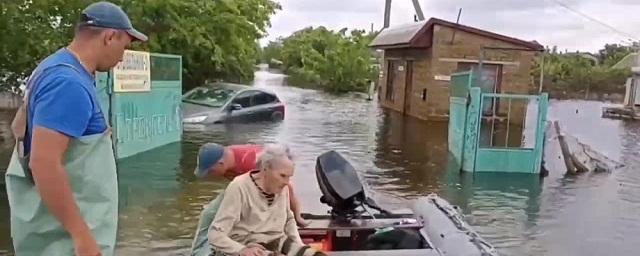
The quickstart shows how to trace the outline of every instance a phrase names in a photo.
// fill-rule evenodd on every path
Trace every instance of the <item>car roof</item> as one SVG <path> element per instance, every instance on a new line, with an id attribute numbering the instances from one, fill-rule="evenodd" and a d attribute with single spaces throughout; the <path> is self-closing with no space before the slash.
<path id="1" fill-rule="evenodd" d="M 221 88 L 219 87 L 224 88 L 231 89 L 235 91 L 240 91 L 251 88 L 251 86 L 241 84 L 222 82 L 216 82 L 212 83 L 209 83 L 205 84 L 202 86 L 200 87 L 211 87 L 215 88 L 216 87 Z"/>
<path id="2" fill-rule="evenodd" d="M 276 94 L 273 91 L 265 88 L 256 87 L 249 85 L 235 83 L 223 82 L 213 82 L 215 83 L 211 83 L 203 85 L 202 87 L 221 87 L 230 89 L 235 90 L 239 92 L 242 91 L 251 90 L 255 90 L 264 92 L 272 94 Z"/>

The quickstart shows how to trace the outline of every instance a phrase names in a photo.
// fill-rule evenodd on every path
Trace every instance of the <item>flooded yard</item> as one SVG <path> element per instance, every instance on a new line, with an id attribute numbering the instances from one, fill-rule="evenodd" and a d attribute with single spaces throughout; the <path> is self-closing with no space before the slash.
<path id="1" fill-rule="evenodd" d="M 316 91 L 283 86 L 283 76 L 257 71 L 255 85 L 275 90 L 286 103 L 286 118 L 280 123 L 217 125 L 198 131 L 185 131 L 183 141 L 119 162 L 120 206 L 120 227 L 118 237 L 118 255 L 186 255 L 203 205 L 225 187 L 225 181 L 197 181 L 193 174 L 198 146 L 206 142 L 231 143 L 286 143 L 292 148 L 297 166 L 294 183 L 307 212 L 323 213 L 328 209 L 318 201 L 320 194 L 314 173 L 316 157 L 326 151 L 335 150 L 347 157 L 360 173 L 368 193 L 382 205 L 389 208 L 406 207 L 410 199 L 434 192 L 462 208 L 469 222 L 486 239 L 499 249 L 502 255 L 637 255 L 636 246 L 640 241 L 640 124 L 600 118 L 601 102 L 552 101 L 549 117 L 560 121 L 568 131 L 609 156 L 626 164 L 626 168 L 610 173 L 587 174 L 570 178 L 551 169 L 548 177 L 541 179 L 535 175 L 484 174 L 472 176 L 448 169 L 447 136 L 447 123 L 426 122 L 381 109 L 375 100 L 370 102 L 360 95 L 334 96 Z M 12 112 L 0 113 L 0 168 L 6 168 L 12 144 L 7 134 Z M 7 202 L 4 190 L 0 195 L 0 254 L 11 251 Z"/>

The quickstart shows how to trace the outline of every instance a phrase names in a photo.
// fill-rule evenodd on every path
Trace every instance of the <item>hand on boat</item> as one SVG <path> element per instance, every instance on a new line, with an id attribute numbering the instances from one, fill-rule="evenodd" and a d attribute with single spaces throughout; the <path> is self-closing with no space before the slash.
<path id="1" fill-rule="evenodd" d="M 296 222 L 299 227 L 305 227 L 309 225 L 310 223 L 310 221 L 305 220 L 302 216 L 298 215 L 295 218 Z"/>

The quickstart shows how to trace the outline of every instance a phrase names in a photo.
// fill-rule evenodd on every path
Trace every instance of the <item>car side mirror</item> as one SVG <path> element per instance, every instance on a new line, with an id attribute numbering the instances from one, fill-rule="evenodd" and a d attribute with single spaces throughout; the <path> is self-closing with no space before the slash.
<path id="1" fill-rule="evenodd" d="M 235 103 L 236 104 L 231 104 L 230 109 L 230 111 L 235 111 L 243 109 L 241 108 L 243 107 L 239 104 Z"/>

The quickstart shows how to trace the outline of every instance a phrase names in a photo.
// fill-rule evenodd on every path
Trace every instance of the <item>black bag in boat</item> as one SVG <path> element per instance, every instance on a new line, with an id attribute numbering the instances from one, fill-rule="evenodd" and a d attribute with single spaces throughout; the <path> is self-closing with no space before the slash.
<path id="1" fill-rule="evenodd" d="M 372 234 L 367 240 L 365 246 L 365 250 L 380 250 L 403 249 L 418 249 L 425 248 L 424 241 L 421 237 L 418 231 L 413 230 L 397 229 L 392 229 L 388 231 L 384 231 Z"/>

